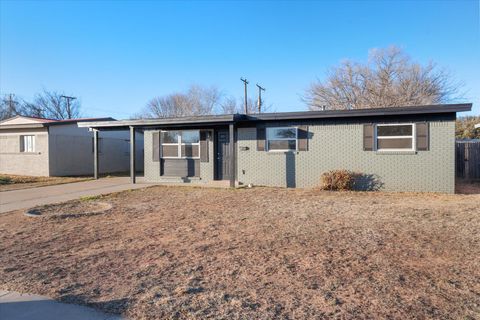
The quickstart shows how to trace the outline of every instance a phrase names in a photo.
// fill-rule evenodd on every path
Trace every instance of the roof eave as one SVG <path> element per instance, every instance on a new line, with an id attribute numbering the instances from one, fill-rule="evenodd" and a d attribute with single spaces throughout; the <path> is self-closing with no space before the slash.
<path id="1" fill-rule="evenodd" d="M 109 127 L 113 128 L 144 127 L 148 127 L 176 125 L 213 125 L 234 122 L 238 115 L 222 115 L 218 116 L 204 116 L 194 117 L 172 118 L 151 119 L 131 120 L 104 121 L 92 122 L 79 122 L 78 127 L 100 128 Z"/>
<path id="2" fill-rule="evenodd" d="M 321 111 L 299 112 L 273 113 L 267 113 L 248 116 L 248 120 L 252 121 L 283 120 L 317 119 L 326 118 L 347 118 L 364 117 L 381 116 L 404 115 L 429 114 L 452 113 L 467 111 L 470 111 L 472 107 L 471 103 L 467 104 L 436 105 L 428 106 L 420 106 L 396 108 L 366 109 L 350 110 L 333 110 Z"/>
<path id="3" fill-rule="evenodd" d="M 46 127 L 46 123 L 31 123 L 27 124 L 20 124 L 4 125 L 0 125 L 0 130 L 13 129 L 31 129 L 42 128 Z"/>
<path id="4" fill-rule="evenodd" d="M 66 125 L 73 124 L 88 123 L 92 122 L 107 121 L 116 121 L 114 118 L 110 117 L 105 117 L 105 118 L 85 119 L 77 119 L 61 120 L 54 122 L 48 122 L 44 124 L 47 126 Z"/>

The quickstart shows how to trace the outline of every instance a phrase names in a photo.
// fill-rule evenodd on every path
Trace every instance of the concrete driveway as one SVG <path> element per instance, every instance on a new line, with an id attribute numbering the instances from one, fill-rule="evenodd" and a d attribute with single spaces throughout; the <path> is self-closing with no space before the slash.
<path id="1" fill-rule="evenodd" d="M 120 316 L 103 313 L 87 307 L 57 302 L 47 297 L 35 295 L 4 291 L 0 291 L 0 319 L 11 320 L 62 320 L 66 319 L 71 320 L 118 320 L 125 319 Z"/>
<path id="2" fill-rule="evenodd" d="M 138 184 L 131 184 L 129 177 L 115 177 L 113 178 L 106 178 L 66 184 L 48 186 L 26 189 L 16 190 L 0 192 L 0 213 L 22 209 L 26 209 L 41 205 L 51 204 L 76 199 L 85 196 L 94 196 L 131 189 L 135 189 L 147 187 L 152 184 L 143 183 L 143 179 L 137 179 Z"/>

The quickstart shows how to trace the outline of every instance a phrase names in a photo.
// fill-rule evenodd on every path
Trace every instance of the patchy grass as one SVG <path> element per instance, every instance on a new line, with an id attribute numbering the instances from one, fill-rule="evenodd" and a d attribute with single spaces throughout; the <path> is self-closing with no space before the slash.
<path id="1" fill-rule="evenodd" d="M 29 176 L 9 175 L 5 175 L 1 174 L 0 177 L 0 191 L 7 191 L 23 189 L 52 185 L 62 184 L 90 180 L 93 178 L 89 177 L 41 177 Z"/>
<path id="2" fill-rule="evenodd" d="M 178 318 L 265 319 L 273 318 L 292 319 L 316 318 L 359 319 L 373 318 L 408 319 L 479 319 L 480 312 L 480 195 L 460 195 L 333 192 L 261 188 L 235 190 L 182 187 L 153 187 L 148 189 L 112 194 L 99 200 L 114 206 L 93 214 L 82 215 L 77 213 L 92 211 L 97 200 L 75 201 L 44 207 L 40 217 L 30 218 L 17 211 L 0 215 L 0 289 L 49 295 L 63 301 L 90 305 L 108 312 L 122 313 L 134 319 Z"/>
<path id="3" fill-rule="evenodd" d="M 94 195 L 96 196 L 91 195 L 89 196 L 84 196 L 79 199 L 81 201 L 94 201 L 102 198 L 102 196 L 100 195 Z"/>

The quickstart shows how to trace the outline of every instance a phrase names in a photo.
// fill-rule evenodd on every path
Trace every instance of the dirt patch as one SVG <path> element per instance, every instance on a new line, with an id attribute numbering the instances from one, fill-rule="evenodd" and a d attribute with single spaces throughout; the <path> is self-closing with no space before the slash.
<path id="1" fill-rule="evenodd" d="M 91 177 L 38 177 L 30 176 L 8 175 L 0 175 L 0 192 L 7 191 L 25 189 L 44 186 L 62 184 L 76 182 L 91 180 Z"/>
<path id="2" fill-rule="evenodd" d="M 248 319 L 282 318 L 347 319 L 383 318 L 398 319 L 479 319 L 480 312 L 480 195 L 459 195 L 332 192 L 262 188 L 236 190 L 181 187 L 154 187 L 148 189 L 123 192 L 94 200 L 113 204 L 113 208 L 102 214 L 78 216 L 73 221 L 68 219 L 32 219 L 17 211 L 0 216 L 0 288 L 52 296 L 63 301 L 90 305 L 109 312 L 122 313 L 135 319 L 195 318 Z M 85 201 L 74 201 L 49 207 L 48 214 L 70 211 L 85 205 Z"/>
<path id="3" fill-rule="evenodd" d="M 34 217 L 39 217 L 53 219 L 57 219 L 76 218 L 84 216 L 89 216 L 104 213 L 113 208 L 112 204 L 106 202 L 87 200 L 89 201 L 82 201 L 78 202 L 76 201 L 63 204 L 56 204 L 37 207 L 30 209 L 25 212 L 27 216 Z"/>

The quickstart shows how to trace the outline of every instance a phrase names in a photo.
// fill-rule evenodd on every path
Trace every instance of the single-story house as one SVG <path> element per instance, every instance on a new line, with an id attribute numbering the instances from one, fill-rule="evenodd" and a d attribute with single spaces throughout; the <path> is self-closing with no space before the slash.
<path id="1" fill-rule="evenodd" d="M 130 128 L 131 141 L 135 141 L 136 132 L 144 132 L 144 176 L 147 181 L 156 182 L 172 181 L 194 183 L 206 183 L 216 180 L 227 180 L 232 187 L 251 184 L 255 185 L 285 187 L 314 187 L 320 185 L 321 174 L 330 170 L 345 169 L 357 172 L 360 176 L 356 187 L 363 190 L 376 189 L 399 191 L 417 191 L 453 193 L 455 186 L 455 127 L 456 113 L 471 110 L 472 104 L 451 104 L 392 108 L 249 114 L 237 114 L 138 120 L 110 121 L 95 121 L 78 124 L 100 132 Z M 134 184 L 137 161 L 131 153 L 131 179 Z"/>
<path id="2" fill-rule="evenodd" d="M 17 116 L 0 122 L 0 173 L 7 174 L 39 176 L 69 176 L 90 175 L 94 174 L 94 133 L 87 128 L 80 128 L 77 124 L 81 121 L 85 123 L 101 121 L 114 121 L 114 118 L 97 118 L 60 120 L 21 116 Z M 104 132 L 98 140 L 98 155 L 102 160 L 98 172 L 103 173 L 128 172 L 130 167 L 130 143 L 128 130 Z M 139 162 L 143 160 L 143 137 L 139 137 L 137 145 Z"/>
<path id="3" fill-rule="evenodd" d="M 479 129 L 480 127 L 480 123 L 476 124 L 474 127 L 477 129 Z"/>

